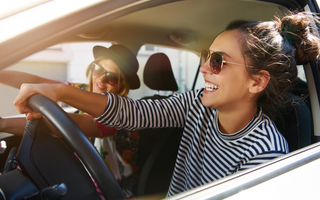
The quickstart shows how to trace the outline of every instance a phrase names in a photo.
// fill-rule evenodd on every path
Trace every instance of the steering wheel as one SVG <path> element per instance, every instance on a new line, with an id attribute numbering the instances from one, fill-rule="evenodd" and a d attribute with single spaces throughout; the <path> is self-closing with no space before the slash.
<path id="1" fill-rule="evenodd" d="M 29 100 L 29 104 L 30 108 L 41 113 L 57 130 L 61 133 L 62 137 L 68 146 L 76 153 L 88 170 L 96 182 L 99 188 L 106 199 L 125 199 L 124 195 L 119 185 L 111 171 L 105 162 L 89 141 L 82 131 L 63 109 L 50 99 L 40 94 L 34 94 Z"/>

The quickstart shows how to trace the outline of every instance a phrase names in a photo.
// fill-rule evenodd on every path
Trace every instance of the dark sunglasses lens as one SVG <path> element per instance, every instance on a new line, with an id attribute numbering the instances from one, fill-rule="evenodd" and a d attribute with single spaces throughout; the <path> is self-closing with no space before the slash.
<path id="1" fill-rule="evenodd" d="M 212 53 L 211 57 L 210 62 L 211 71 L 215 74 L 219 74 L 220 73 L 223 60 L 222 56 L 220 54 L 216 53 Z"/>
<path id="2" fill-rule="evenodd" d="M 116 86 L 118 83 L 118 75 L 114 73 L 106 73 L 105 76 L 105 81 L 109 84 L 113 86 Z"/>
<path id="3" fill-rule="evenodd" d="M 201 66 L 206 62 L 208 58 L 208 54 L 207 50 L 203 49 L 201 52 L 200 59 L 200 64 Z"/>

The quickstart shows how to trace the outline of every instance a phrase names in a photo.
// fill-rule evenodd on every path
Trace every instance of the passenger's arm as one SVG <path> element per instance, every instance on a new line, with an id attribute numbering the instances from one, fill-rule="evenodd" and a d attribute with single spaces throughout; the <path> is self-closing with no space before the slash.
<path id="1" fill-rule="evenodd" d="M 82 130 L 87 137 L 101 137 L 100 131 L 99 130 L 94 120 L 89 116 L 85 114 L 82 114 L 68 113 L 69 115 L 77 124 Z M 0 132 L 4 132 L 13 134 L 18 136 L 22 136 L 23 135 L 26 123 L 26 119 L 24 117 L 10 118 L 1 118 L 0 116 Z M 51 130 L 57 135 L 60 135 L 58 131 L 49 123 L 47 123 L 51 126 Z"/>
<path id="2" fill-rule="evenodd" d="M 1 70 L 0 73 L 0 83 L 6 85 L 19 89 L 22 84 L 25 83 L 59 83 L 59 81 L 48 79 L 42 77 L 27 73 L 23 72 L 16 71 L 10 70 Z"/>
<path id="3" fill-rule="evenodd" d="M 9 133 L 16 135 L 21 136 L 23 135 L 26 123 L 26 119 L 24 117 L 14 118 L 1 118 L 0 116 L 0 132 L 4 132 Z"/>
<path id="4" fill-rule="evenodd" d="M 99 130 L 95 122 L 90 116 L 86 114 L 68 113 L 68 114 L 75 122 L 87 137 L 101 137 L 100 131 Z M 60 136 L 60 134 L 58 130 L 47 120 L 47 125 L 48 125 L 53 133 L 56 135 Z"/>
<path id="5" fill-rule="evenodd" d="M 41 114 L 33 111 L 27 106 L 27 102 L 28 98 L 37 93 L 44 95 L 56 102 L 61 101 L 91 115 L 95 117 L 102 115 L 106 107 L 108 99 L 106 95 L 99 94 L 86 91 L 70 86 L 62 84 L 22 84 L 19 94 L 14 101 L 14 104 L 19 112 L 22 114 L 27 114 L 27 119 L 41 118 Z"/>
<path id="6" fill-rule="evenodd" d="M 89 115 L 85 114 L 83 114 L 69 113 L 69 115 L 77 124 L 82 130 L 87 137 L 101 137 L 100 131 L 99 130 L 97 126 L 95 121 Z"/>

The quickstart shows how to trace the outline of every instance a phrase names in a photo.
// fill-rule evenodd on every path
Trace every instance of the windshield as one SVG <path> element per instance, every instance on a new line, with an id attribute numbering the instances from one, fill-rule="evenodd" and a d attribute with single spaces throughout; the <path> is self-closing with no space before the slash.
<path id="1" fill-rule="evenodd" d="M 49 0 L 13 0 L 9 1 L 4 1 L 0 2 L 0 19 L 4 18 L 27 9 L 31 8 L 46 2 L 51 1 Z"/>
<path id="2" fill-rule="evenodd" d="M 0 19 L 6 16 L 8 16 L 0 21 L 0 30 L 7 30 L 0 33 L 0 43 L 5 41 L 27 31 L 51 21 L 55 20 L 63 16 L 77 11 L 102 1 L 100 0 L 92 0 L 88 1 L 82 0 L 71 0 L 67 1 L 61 0 L 56 0 L 54 1 L 40 1 L 28 4 L 24 4 L 19 7 L 9 6 L 8 12 L 0 15 Z M 2 10 L 5 9 L 0 2 L 0 13 L 2 13 Z M 18 10 L 25 10 L 16 14 L 9 16 L 10 14 L 14 13 L 20 11 Z M 40 2 L 44 4 L 38 5 Z M 12 1 L 17 2 L 18 0 Z M 31 8 L 26 10 L 26 8 Z"/>

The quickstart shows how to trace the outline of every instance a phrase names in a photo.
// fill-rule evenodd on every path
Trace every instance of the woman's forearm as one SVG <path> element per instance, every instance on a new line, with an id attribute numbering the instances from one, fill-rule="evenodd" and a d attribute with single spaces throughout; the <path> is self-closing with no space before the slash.
<path id="1" fill-rule="evenodd" d="M 16 71 L 10 70 L 1 70 L 0 73 L 0 83 L 6 85 L 19 89 L 22 84 L 25 83 L 59 83 L 58 81 L 44 78 L 42 77 L 27 73 L 23 72 Z"/>
<path id="2" fill-rule="evenodd" d="M 76 123 L 82 130 L 87 137 L 101 137 L 100 131 L 99 130 L 97 126 L 95 121 L 89 115 L 85 114 L 81 114 L 69 113 L 69 115 Z"/>
<path id="3" fill-rule="evenodd" d="M 100 131 L 99 130 L 94 120 L 89 116 L 85 114 L 79 114 L 69 113 L 69 115 L 77 124 L 80 127 L 87 137 L 101 137 Z M 4 132 L 9 133 L 16 135 L 21 136 L 23 135 L 26 123 L 26 119 L 24 117 L 16 118 L 1 118 L 0 116 L 0 132 Z M 60 134 L 48 121 L 48 125 L 52 128 L 51 129 L 56 135 L 60 135 Z"/>
<path id="4" fill-rule="evenodd" d="M 62 95 L 60 95 L 58 100 L 63 102 L 91 115 L 95 117 L 102 115 L 106 107 L 108 98 L 106 95 L 90 92 L 70 86 L 63 86 L 62 93 Z"/>
<path id="5" fill-rule="evenodd" d="M 90 92 L 70 86 L 62 84 L 23 84 L 19 94 L 14 101 L 14 104 L 19 112 L 22 114 L 28 114 L 26 119 L 38 118 L 42 116 L 37 112 L 33 112 L 27 105 L 28 98 L 37 93 L 44 95 L 56 102 L 61 101 L 66 103 L 95 117 L 100 116 L 104 111 L 107 105 L 108 97 L 104 95 Z"/>
<path id="6" fill-rule="evenodd" d="M 100 131 L 97 126 L 96 123 L 89 115 L 85 114 L 68 113 L 68 114 L 75 122 L 87 137 L 101 137 Z M 60 136 L 60 132 L 47 120 L 46 119 L 47 124 L 55 135 Z"/>
<path id="7" fill-rule="evenodd" d="M 26 119 L 24 117 L 18 118 L 1 118 L 0 116 L 0 132 L 4 132 L 9 133 L 16 135 L 21 136 L 23 135 L 26 123 Z"/>

